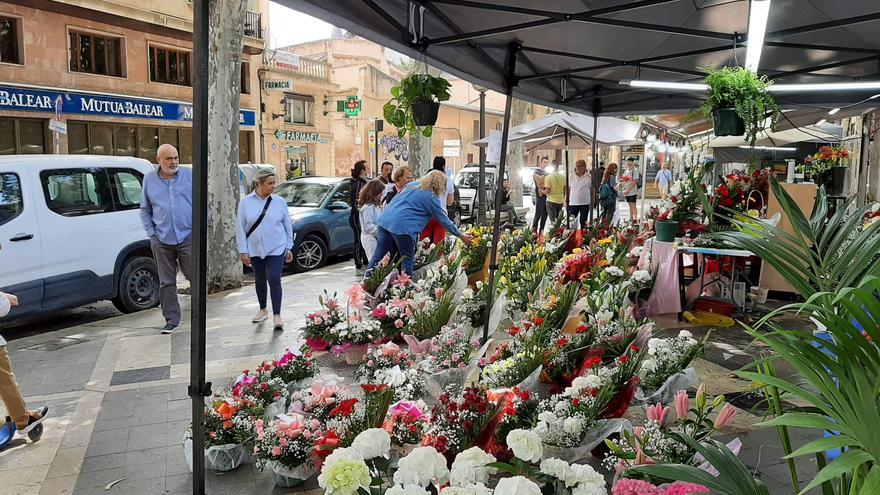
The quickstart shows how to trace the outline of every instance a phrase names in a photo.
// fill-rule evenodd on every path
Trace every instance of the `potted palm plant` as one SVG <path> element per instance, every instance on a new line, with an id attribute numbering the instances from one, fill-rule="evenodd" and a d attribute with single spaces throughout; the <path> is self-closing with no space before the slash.
<path id="1" fill-rule="evenodd" d="M 426 137 L 430 137 L 432 133 L 432 126 L 436 123 L 440 102 L 450 100 L 450 84 L 446 79 L 428 74 L 412 74 L 402 80 L 399 85 L 391 88 L 392 98 L 384 105 L 383 112 L 386 121 L 395 126 L 398 130 L 399 137 L 403 137 L 408 132 L 414 133 L 419 132 Z"/>
<path id="2" fill-rule="evenodd" d="M 780 113 L 774 99 L 766 90 L 771 83 L 764 76 L 759 76 L 741 67 L 723 67 L 719 69 L 709 68 L 705 81 L 708 86 L 706 101 L 701 108 L 704 114 L 713 116 L 715 136 L 742 135 L 753 147 L 757 133 L 774 124 Z"/>

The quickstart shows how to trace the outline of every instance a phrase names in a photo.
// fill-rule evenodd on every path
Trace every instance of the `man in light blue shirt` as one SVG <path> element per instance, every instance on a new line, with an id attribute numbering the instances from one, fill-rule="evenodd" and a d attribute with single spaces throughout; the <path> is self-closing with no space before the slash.
<path id="1" fill-rule="evenodd" d="M 191 281 L 192 187 L 192 170 L 180 167 L 178 151 L 171 144 L 162 144 L 157 151 L 158 170 L 149 173 L 144 177 L 140 207 L 140 218 L 149 237 L 160 280 L 159 300 L 166 323 L 162 330 L 163 335 L 173 333 L 179 325 L 181 316 L 176 284 L 178 267 L 187 279 Z"/>

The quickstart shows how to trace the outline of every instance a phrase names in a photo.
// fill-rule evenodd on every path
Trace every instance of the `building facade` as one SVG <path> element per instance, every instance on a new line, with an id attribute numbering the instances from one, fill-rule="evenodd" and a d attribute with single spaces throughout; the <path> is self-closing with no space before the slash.
<path id="1" fill-rule="evenodd" d="M 60 0 L 36 2 L 22 0 L 0 3 L 0 154 L 43 153 L 95 154 L 137 156 L 154 161 L 157 147 L 164 142 L 178 146 L 182 163 L 192 162 L 192 4 L 184 1 L 150 2 L 149 9 L 139 0 Z M 268 0 L 251 0 L 245 17 L 240 122 L 240 163 L 261 161 L 258 130 L 260 87 L 257 81 L 262 59 Z"/>

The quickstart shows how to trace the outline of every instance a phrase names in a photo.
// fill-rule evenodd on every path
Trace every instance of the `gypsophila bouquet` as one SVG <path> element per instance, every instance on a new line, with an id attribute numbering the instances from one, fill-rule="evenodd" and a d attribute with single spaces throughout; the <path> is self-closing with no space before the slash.
<path id="1" fill-rule="evenodd" d="M 444 244 L 433 244 L 431 237 L 426 237 L 417 243 L 414 261 L 414 270 L 418 270 L 427 266 L 439 260 L 441 248 Z"/>
<path id="2" fill-rule="evenodd" d="M 370 347 L 363 357 L 363 361 L 355 372 L 355 378 L 362 383 L 374 385 L 386 385 L 394 389 L 394 400 L 413 400 L 422 397 L 425 392 L 425 384 L 423 376 L 419 373 L 411 353 L 390 342 L 376 347 Z"/>
<path id="3" fill-rule="evenodd" d="M 257 372 L 252 374 L 249 370 L 245 370 L 233 385 L 231 391 L 232 397 L 241 402 L 243 409 L 247 409 L 249 414 L 256 416 L 262 416 L 266 409 L 272 404 L 285 399 L 288 393 L 285 382 L 278 378 L 272 378 L 268 373 Z"/>
<path id="4" fill-rule="evenodd" d="M 391 261 L 390 254 L 386 254 L 372 269 L 367 277 L 361 283 L 364 292 L 372 296 L 383 282 L 400 264 L 402 259 L 398 259 L 394 262 Z"/>
<path id="5" fill-rule="evenodd" d="M 338 303 L 335 292 L 331 297 L 325 290 L 323 295 L 319 296 L 319 302 L 322 307 L 321 310 L 307 314 L 303 328 L 303 333 L 306 338 L 314 338 L 326 340 L 330 329 L 339 323 L 345 321 L 345 315 Z"/>
<path id="6" fill-rule="evenodd" d="M 424 444 L 435 447 L 439 452 L 450 457 L 474 445 L 478 438 L 495 418 L 499 410 L 499 406 L 488 398 L 486 389 L 481 387 L 468 387 L 462 388 L 452 384 L 439 398 L 439 405 L 433 408 L 430 415 L 431 421 L 427 431 Z"/>
<path id="7" fill-rule="evenodd" d="M 531 429 L 537 424 L 540 402 L 537 396 L 531 392 L 515 387 L 503 394 L 500 404 L 502 404 L 500 413 L 501 417 L 494 434 L 496 444 L 506 446 L 507 434 L 516 429 Z M 495 455 L 500 457 L 504 453 L 492 451 Z"/>
<path id="8" fill-rule="evenodd" d="M 370 313 L 370 317 L 379 322 L 382 337 L 392 338 L 398 335 L 409 320 L 413 313 L 409 302 L 396 296 L 391 299 L 377 305 Z"/>
<path id="9" fill-rule="evenodd" d="M 418 444 L 422 441 L 429 418 L 427 412 L 428 408 L 425 403 L 420 401 L 401 401 L 389 408 L 388 414 L 384 423 L 383 427 L 391 436 L 392 445 L 400 446 Z"/>
<path id="10" fill-rule="evenodd" d="M 464 289 L 462 296 L 458 304 L 457 323 L 467 324 L 474 328 L 481 328 L 485 322 L 486 312 L 486 292 L 488 285 L 479 280 L 476 284 L 477 290 L 469 288 Z"/>
<path id="11" fill-rule="evenodd" d="M 377 320 L 369 318 L 361 318 L 357 313 L 348 319 L 339 323 L 330 329 L 328 336 L 328 341 L 335 345 L 350 344 L 367 344 L 382 336 L 382 324 Z"/>
<path id="12" fill-rule="evenodd" d="M 288 469 L 292 469 L 305 465 L 311 465 L 315 438 L 320 437 L 321 422 L 314 418 L 308 419 L 298 415 L 266 422 L 261 419 L 256 421 L 254 427 L 256 438 L 254 445 L 254 451 L 257 467 L 263 469 L 268 463 L 276 463 Z"/>
<path id="13" fill-rule="evenodd" d="M 545 444 L 554 446 L 571 448 L 580 445 L 589 429 L 598 421 L 602 412 L 611 400 L 615 390 L 598 375 L 591 374 L 583 377 L 576 377 L 570 386 L 561 393 L 541 401 L 539 408 L 538 420 L 534 430 L 543 440 Z"/>
<path id="14" fill-rule="evenodd" d="M 253 420 L 246 410 L 242 412 L 240 402 L 232 398 L 215 397 L 209 406 L 205 407 L 204 415 L 205 435 L 205 448 L 216 445 L 243 444 L 253 437 Z"/>
<path id="15" fill-rule="evenodd" d="M 642 363 L 639 373 L 641 380 L 641 386 L 644 391 L 649 394 L 660 388 L 668 378 L 685 369 L 702 351 L 708 336 L 701 341 L 696 341 L 688 330 L 681 330 L 677 336 L 672 338 L 652 338 L 648 340 L 647 351 L 647 356 Z"/>
<path id="16" fill-rule="evenodd" d="M 293 350 L 288 349 L 283 355 L 270 363 L 266 362 L 263 363 L 264 373 L 268 373 L 271 378 L 276 378 L 287 384 L 292 384 L 318 375 L 318 367 L 312 359 L 311 350 L 301 348 Z"/>
<path id="17" fill-rule="evenodd" d="M 444 327 L 438 335 L 432 339 L 433 351 L 426 355 L 422 365 L 427 373 L 436 373 L 451 369 L 465 369 L 470 362 L 472 356 L 480 347 L 480 342 L 456 327 Z"/>
<path id="18" fill-rule="evenodd" d="M 291 395 L 291 404 L 289 410 L 290 414 L 298 414 L 324 422 L 328 420 L 332 411 L 336 408 L 348 404 L 354 405 L 357 401 L 349 389 L 338 386 L 332 382 L 324 382 L 319 380 L 313 382 L 309 388 L 294 391 Z"/>

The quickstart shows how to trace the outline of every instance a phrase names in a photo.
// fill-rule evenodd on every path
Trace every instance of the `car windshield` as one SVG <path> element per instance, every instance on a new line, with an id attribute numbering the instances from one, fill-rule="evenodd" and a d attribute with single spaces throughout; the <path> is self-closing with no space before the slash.
<path id="1" fill-rule="evenodd" d="M 282 184 L 273 192 L 283 198 L 289 206 L 298 207 L 319 207 L 332 189 L 332 185 L 312 182 L 300 181 L 290 181 Z"/>
<path id="2" fill-rule="evenodd" d="M 461 188 L 472 189 L 476 189 L 479 182 L 479 172 L 460 172 L 456 179 L 456 185 Z M 491 187 L 495 179 L 494 174 L 487 171 L 485 174 L 485 181 L 486 185 Z"/>

